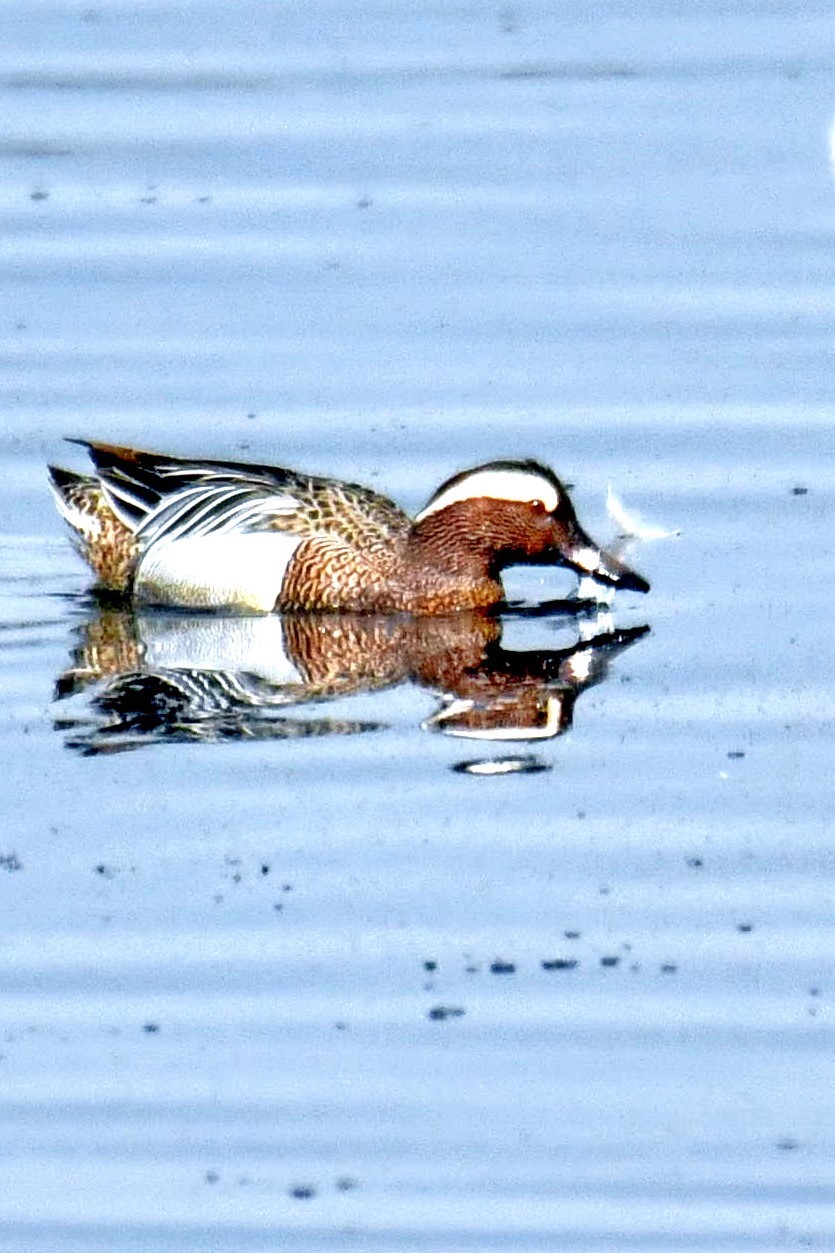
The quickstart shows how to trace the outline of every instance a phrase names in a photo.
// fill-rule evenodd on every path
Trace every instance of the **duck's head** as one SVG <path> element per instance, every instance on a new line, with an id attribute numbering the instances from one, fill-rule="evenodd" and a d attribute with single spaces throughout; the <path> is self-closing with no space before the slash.
<path id="1" fill-rule="evenodd" d="M 595 544 L 580 526 L 566 489 L 551 470 L 534 461 L 494 461 L 457 474 L 440 486 L 414 521 L 415 534 L 452 557 L 457 551 L 485 557 L 493 574 L 512 564 L 561 564 L 610 586 L 647 593 L 649 582 Z"/>

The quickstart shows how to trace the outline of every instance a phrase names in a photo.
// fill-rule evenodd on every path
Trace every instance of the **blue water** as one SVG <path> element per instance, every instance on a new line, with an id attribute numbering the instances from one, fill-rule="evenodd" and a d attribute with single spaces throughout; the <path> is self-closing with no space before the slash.
<path id="1" fill-rule="evenodd" d="M 0 989 L 0 1249 L 135 1250 L 563 1250 L 720 1251 L 835 1248 L 833 1029 L 833 669 L 831 543 L 835 470 L 831 374 L 835 209 L 828 140 L 835 109 L 835 32 L 830 5 L 457 4 L 104 4 L 0 6 L 0 276 L 0 460 L 5 496 L 0 557 Z M 449 473 L 494 456 L 537 456 L 566 478 L 587 529 L 608 541 L 607 484 L 651 522 L 682 535 L 638 546 L 629 556 L 654 584 L 650 596 L 618 595 L 611 618 L 510 616 L 479 672 L 494 698 L 497 672 L 530 678 L 487 712 L 505 738 L 472 738 L 449 712 L 469 678 L 439 678 L 433 640 L 361 634 L 344 689 L 282 689 L 293 642 L 276 619 L 242 642 L 238 625 L 110 616 L 97 609 L 45 491 L 44 463 L 84 464 L 64 434 L 282 464 L 362 480 L 416 510 Z M 508 592 L 527 603 L 572 592 L 566 571 L 512 572 Z M 125 673 L 167 694 L 159 718 L 137 720 Z M 541 658 L 560 652 L 593 667 L 575 682 L 543 675 Z M 549 711 L 572 704 L 563 735 L 546 735 Z M 588 643 L 608 631 L 635 633 L 608 653 Z"/>

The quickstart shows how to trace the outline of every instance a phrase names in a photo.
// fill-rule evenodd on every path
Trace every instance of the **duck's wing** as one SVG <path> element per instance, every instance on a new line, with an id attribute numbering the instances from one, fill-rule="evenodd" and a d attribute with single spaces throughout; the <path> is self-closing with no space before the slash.
<path id="1" fill-rule="evenodd" d="M 351 543 L 390 542 L 392 534 L 407 530 L 410 520 L 390 500 L 361 486 L 301 474 L 279 467 L 230 461 L 184 459 L 106 444 L 77 440 L 86 447 L 96 467 L 103 490 L 114 513 L 134 532 L 143 549 L 153 544 L 189 538 L 259 532 L 280 532 L 294 536 L 342 538 Z"/>
<path id="2" fill-rule="evenodd" d="M 173 542 L 186 537 L 270 529 L 270 520 L 299 512 L 301 482 L 294 486 L 291 473 L 265 467 L 207 461 L 192 461 L 100 443 L 83 442 L 94 462 L 103 491 L 112 510 L 146 548 L 159 541 Z"/>

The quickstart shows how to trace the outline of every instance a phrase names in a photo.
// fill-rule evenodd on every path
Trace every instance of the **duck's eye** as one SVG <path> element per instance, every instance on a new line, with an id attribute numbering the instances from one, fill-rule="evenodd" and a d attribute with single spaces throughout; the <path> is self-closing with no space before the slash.
<path id="1" fill-rule="evenodd" d="M 536 499 L 530 502 L 530 506 L 534 513 L 541 515 L 546 512 L 546 507 L 543 501 L 538 499 Z"/>

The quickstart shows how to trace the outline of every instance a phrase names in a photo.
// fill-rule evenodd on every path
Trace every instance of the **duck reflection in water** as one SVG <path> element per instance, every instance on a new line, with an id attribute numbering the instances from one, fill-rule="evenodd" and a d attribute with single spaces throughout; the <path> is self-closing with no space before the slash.
<path id="1" fill-rule="evenodd" d="M 552 637 L 556 629 L 572 633 L 564 647 L 515 650 L 502 646 L 503 619 L 474 612 L 427 618 L 341 614 L 309 614 L 242 617 L 103 609 L 81 627 L 72 666 L 57 679 L 56 692 L 62 711 L 54 725 L 66 734 L 67 745 L 88 755 L 130 749 L 150 743 L 289 738 L 380 730 L 385 723 L 301 714 L 297 707 L 412 683 L 434 695 L 440 703 L 422 724 L 425 729 L 468 739 L 530 741 L 559 736 L 570 726 L 578 694 L 604 679 L 612 659 L 649 630 L 644 626 L 616 630 L 605 615 L 588 621 L 574 614 L 538 621 Z M 86 703 L 76 715 L 73 702 L 63 704 L 71 696 Z"/>

